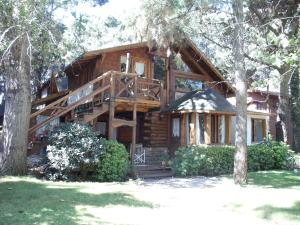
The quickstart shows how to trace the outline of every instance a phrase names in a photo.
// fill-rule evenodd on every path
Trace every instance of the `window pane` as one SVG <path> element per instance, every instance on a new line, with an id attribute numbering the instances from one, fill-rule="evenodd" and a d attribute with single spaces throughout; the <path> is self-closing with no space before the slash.
<path id="1" fill-rule="evenodd" d="M 219 143 L 224 144 L 225 142 L 225 116 L 223 115 L 221 115 L 217 118 L 219 118 L 219 140 L 218 138 Z"/>
<path id="2" fill-rule="evenodd" d="M 145 73 L 144 69 L 145 71 L 145 67 L 144 63 L 138 62 L 136 62 L 135 65 L 135 73 L 136 73 L 140 76 L 144 76 L 144 71 Z"/>
<path id="3" fill-rule="evenodd" d="M 126 66 L 127 56 L 123 56 L 125 55 L 121 56 L 120 63 L 121 67 L 120 65 L 120 71 L 122 72 L 126 72 Z"/>
<path id="4" fill-rule="evenodd" d="M 176 78 L 175 85 L 176 89 L 185 89 L 183 90 L 187 91 L 202 90 L 203 88 L 203 82 L 201 81 L 188 79 L 180 78 Z"/>
<path id="5" fill-rule="evenodd" d="M 166 74 L 166 64 L 165 59 L 158 56 L 154 56 L 153 60 L 154 62 L 154 79 L 165 80 Z"/>
<path id="6" fill-rule="evenodd" d="M 262 120 L 255 120 L 256 136 L 256 140 L 257 142 L 261 142 L 263 139 L 263 125 Z"/>
<path id="7" fill-rule="evenodd" d="M 198 114 L 197 112 L 196 117 L 196 126 L 197 130 L 196 137 L 196 144 L 204 144 L 204 114 Z"/>
<path id="8" fill-rule="evenodd" d="M 180 118 L 173 118 L 172 121 L 172 136 L 175 137 L 179 137 L 180 135 Z"/>

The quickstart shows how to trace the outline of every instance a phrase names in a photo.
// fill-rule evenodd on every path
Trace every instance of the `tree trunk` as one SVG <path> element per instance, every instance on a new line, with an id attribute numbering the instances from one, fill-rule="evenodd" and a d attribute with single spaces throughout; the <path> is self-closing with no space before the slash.
<path id="1" fill-rule="evenodd" d="M 291 97 L 292 105 L 291 110 L 293 125 L 294 145 L 294 149 L 298 152 L 300 152 L 300 119 L 299 121 L 300 115 L 300 78 L 299 69 L 297 68 L 293 74 L 290 86 L 291 88 Z"/>
<path id="2" fill-rule="evenodd" d="M 277 112 L 278 116 L 277 120 L 278 126 L 276 132 L 283 135 L 275 135 L 277 136 L 276 140 L 279 141 L 288 142 L 288 128 L 289 108 L 289 86 L 292 73 L 291 69 L 288 65 L 284 65 L 280 71 L 279 71 L 281 75 L 280 78 L 280 85 L 279 104 Z"/>
<path id="3" fill-rule="evenodd" d="M 236 123 L 236 148 L 234 162 L 234 182 L 237 184 L 243 184 L 247 182 L 247 94 L 246 75 L 244 57 L 243 53 L 244 43 L 243 37 L 244 32 L 243 23 L 243 0 L 233 0 L 233 12 L 235 17 L 234 34 L 234 39 L 233 48 L 235 67 L 236 93 L 236 104 L 237 108 Z"/>
<path id="4" fill-rule="evenodd" d="M 28 48 L 29 44 L 26 35 L 23 35 L 14 45 L 11 49 L 11 53 L 5 63 L 5 69 L 8 75 L 6 78 L 5 89 L 5 108 L 3 126 L 3 141 L 0 147 L 0 175 L 21 175 L 26 174 L 26 160 L 28 136 L 29 121 L 31 106 L 30 72 L 30 57 L 28 54 Z"/>

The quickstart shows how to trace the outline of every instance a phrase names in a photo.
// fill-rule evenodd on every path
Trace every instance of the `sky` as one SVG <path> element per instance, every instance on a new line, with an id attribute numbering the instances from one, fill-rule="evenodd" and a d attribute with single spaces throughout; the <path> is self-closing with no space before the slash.
<path id="1" fill-rule="evenodd" d="M 138 10 L 140 5 L 141 5 L 141 1 L 139 0 L 108 0 L 108 2 L 102 6 L 93 6 L 87 2 L 83 3 L 79 3 L 75 8 L 75 12 L 79 15 L 80 13 L 85 14 L 87 14 L 94 17 L 100 17 L 105 18 L 109 16 L 113 16 L 119 19 L 123 19 L 127 17 L 131 12 Z M 57 9 L 55 16 L 56 20 L 57 19 L 64 23 L 66 26 L 70 26 L 74 21 L 74 17 L 72 15 L 70 10 Z"/>

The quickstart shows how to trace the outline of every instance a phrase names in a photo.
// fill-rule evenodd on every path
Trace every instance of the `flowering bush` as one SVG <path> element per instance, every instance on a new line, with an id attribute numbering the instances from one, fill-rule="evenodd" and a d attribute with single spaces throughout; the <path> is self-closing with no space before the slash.
<path id="1" fill-rule="evenodd" d="M 86 179 L 89 171 L 94 171 L 101 155 L 104 149 L 103 140 L 99 139 L 89 126 L 75 123 L 66 123 L 68 124 L 63 124 L 49 132 L 47 151 L 48 166 L 46 173 L 47 178 L 54 180 L 67 180 L 77 178 Z"/>

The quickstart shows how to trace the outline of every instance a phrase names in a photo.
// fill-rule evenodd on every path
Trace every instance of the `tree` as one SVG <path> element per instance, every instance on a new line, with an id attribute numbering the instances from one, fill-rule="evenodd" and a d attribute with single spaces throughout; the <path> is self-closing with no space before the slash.
<path id="1" fill-rule="evenodd" d="M 2 140 L 0 144 L 0 174 L 19 175 L 26 173 L 26 161 L 29 119 L 31 108 L 31 89 L 37 74 L 48 69 L 51 64 L 55 63 L 56 57 L 51 57 L 56 55 L 56 39 L 60 33 L 59 27 L 57 23 L 53 21 L 51 7 L 54 1 L 15 1 L 8 0 L 0 2 L 0 15 L 1 19 L 0 24 L 1 36 L 0 34 L 1 73 L 5 78 L 5 110 L 4 115 Z M 61 4 L 57 1 L 56 4 Z"/>
<path id="2" fill-rule="evenodd" d="M 282 130 L 278 132 L 283 133 L 282 141 L 287 142 L 287 130 L 289 110 L 289 91 L 290 81 L 294 70 L 293 59 L 299 50 L 295 40 L 298 38 L 299 24 L 299 0 L 289 0 L 285 1 L 277 0 L 273 1 L 265 0 L 256 0 L 252 1 L 248 1 L 248 9 L 249 9 L 247 17 L 249 25 L 256 28 L 254 33 L 252 29 L 252 37 L 249 36 L 248 43 L 249 46 L 254 46 L 259 49 L 253 51 L 256 56 L 252 57 L 247 56 L 249 59 L 265 65 L 279 73 L 279 108 L 278 106 L 279 123 Z"/>
<path id="3" fill-rule="evenodd" d="M 236 89 L 236 106 L 237 111 L 236 116 L 236 149 L 234 159 L 234 182 L 237 184 L 243 184 L 247 182 L 247 84 L 245 67 L 244 54 L 243 55 L 244 43 L 243 6 L 243 0 L 234 0 L 232 6 L 235 19 L 234 30 L 234 36 L 233 47 L 235 75 Z"/>
<path id="4" fill-rule="evenodd" d="M 294 143 L 296 151 L 300 152 L 300 119 L 299 121 L 300 113 L 300 81 L 299 70 L 295 70 L 295 71 L 293 74 L 291 82 L 291 102 L 292 108 L 291 106 L 293 126 L 294 139 L 295 143 Z"/>

